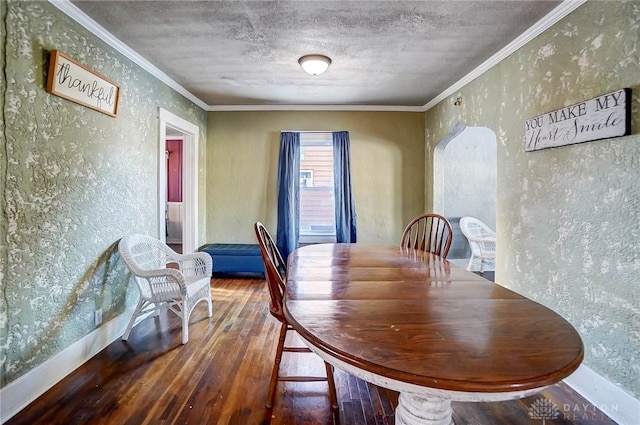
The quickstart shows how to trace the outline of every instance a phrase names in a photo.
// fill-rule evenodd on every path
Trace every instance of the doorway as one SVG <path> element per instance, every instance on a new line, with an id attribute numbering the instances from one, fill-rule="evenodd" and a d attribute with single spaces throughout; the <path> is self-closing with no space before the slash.
<path id="1" fill-rule="evenodd" d="M 496 230 L 497 166 L 497 141 L 495 133 L 487 127 L 468 127 L 458 123 L 449 134 L 439 142 L 435 149 L 434 156 L 434 209 L 446 217 L 452 225 L 453 241 L 448 257 L 454 263 L 466 267 L 471 251 L 467 240 L 460 230 L 459 222 L 461 217 L 470 216 L 480 219 L 492 229 Z M 493 271 L 492 264 L 484 270 Z"/>
<path id="2" fill-rule="evenodd" d="M 183 190 L 183 145 L 184 137 L 183 133 L 171 128 L 167 128 L 165 137 L 166 151 L 167 189 L 166 218 L 166 241 L 168 245 L 178 253 L 182 253 L 182 249 L 183 237 L 182 233 L 184 217 Z"/>
<path id="3" fill-rule="evenodd" d="M 158 229 L 159 239 L 165 242 L 173 243 L 180 242 L 182 253 L 194 252 L 197 248 L 198 224 L 197 220 L 198 202 L 198 176 L 197 169 L 199 130 L 197 126 L 159 107 L 158 115 L 159 123 L 158 179 Z M 167 140 L 181 140 L 181 186 L 181 200 L 179 208 L 179 217 L 176 217 L 176 206 L 169 207 L 168 160 L 168 147 Z M 180 224 L 178 230 L 176 223 Z"/>

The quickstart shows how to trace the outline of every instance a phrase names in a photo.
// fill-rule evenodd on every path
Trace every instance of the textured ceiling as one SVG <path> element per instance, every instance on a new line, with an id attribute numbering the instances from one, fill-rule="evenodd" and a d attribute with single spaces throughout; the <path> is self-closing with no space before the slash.
<path id="1" fill-rule="evenodd" d="M 516 38 L 558 5 L 560 1 L 142 1 L 84 1 L 72 1 L 76 6 L 115 36 L 208 105 L 360 105 L 423 106 Z M 334 61 L 328 71 L 321 76 L 308 76 L 298 65 L 299 56 L 316 53 L 325 54 Z"/>

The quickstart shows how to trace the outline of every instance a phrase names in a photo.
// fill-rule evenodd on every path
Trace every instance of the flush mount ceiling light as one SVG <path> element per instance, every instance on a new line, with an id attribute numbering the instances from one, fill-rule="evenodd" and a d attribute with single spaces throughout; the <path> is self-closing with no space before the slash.
<path id="1" fill-rule="evenodd" d="M 322 55 L 306 55 L 301 57 L 298 62 L 304 71 L 311 75 L 319 75 L 325 72 L 331 63 L 331 59 L 329 57 Z"/>

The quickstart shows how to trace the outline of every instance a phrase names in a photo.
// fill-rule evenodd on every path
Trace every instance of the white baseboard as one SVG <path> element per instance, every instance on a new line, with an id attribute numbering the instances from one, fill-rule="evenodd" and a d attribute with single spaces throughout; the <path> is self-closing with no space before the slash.
<path id="1" fill-rule="evenodd" d="M 640 401 L 624 390 L 600 375 L 586 365 L 581 365 L 575 372 L 563 381 L 570 386 L 590 403 L 604 413 L 610 418 L 620 425 L 640 425 Z M 572 412 L 579 417 L 583 416 L 588 413 L 586 407 L 580 406 L 559 406 L 561 412 L 564 411 Z"/>
<path id="2" fill-rule="evenodd" d="M 41 395 L 111 343 L 122 336 L 133 311 L 130 310 L 116 317 L 90 333 L 36 367 L 0 389 L 0 424 L 4 423 L 23 409 Z"/>

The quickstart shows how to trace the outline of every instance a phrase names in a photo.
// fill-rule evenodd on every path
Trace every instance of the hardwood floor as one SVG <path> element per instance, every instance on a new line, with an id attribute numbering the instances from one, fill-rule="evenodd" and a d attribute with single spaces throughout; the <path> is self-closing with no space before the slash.
<path id="1" fill-rule="evenodd" d="M 182 253 L 182 244 L 174 244 L 168 243 L 167 245 L 176 252 L 178 253 Z"/>
<path id="2" fill-rule="evenodd" d="M 180 322 L 174 315 L 163 312 L 156 318 L 147 318 L 133 329 L 128 342 L 117 340 L 9 421 L 6 425 L 143 424 L 234 424 L 241 425 L 266 424 L 270 418 L 272 425 L 327 425 L 331 422 L 327 383 L 282 383 L 278 385 L 275 407 L 269 413 L 264 406 L 276 342 L 279 323 L 268 314 L 267 301 L 268 296 L 264 280 L 254 279 L 212 279 L 214 316 L 207 319 L 205 304 L 198 305 L 191 318 L 189 343 L 181 346 Z M 563 384 L 559 384 L 529 398 L 501 403 L 452 403 L 456 425 L 526 425 L 543 424 L 542 418 L 530 417 L 533 404 L 540 399 L 555 403 L 551 413 L 556 419 L 546 419 L 545 424 L 608 425 L 616 424 Z M 398 393 L 371 385 L 336 369 L 335 375 L 342 425 L 393 425 Z M 294 354 L 283 359 L 286 370 L 295 373 L 323 373 L 323 363 L 313 354 Z"/>

